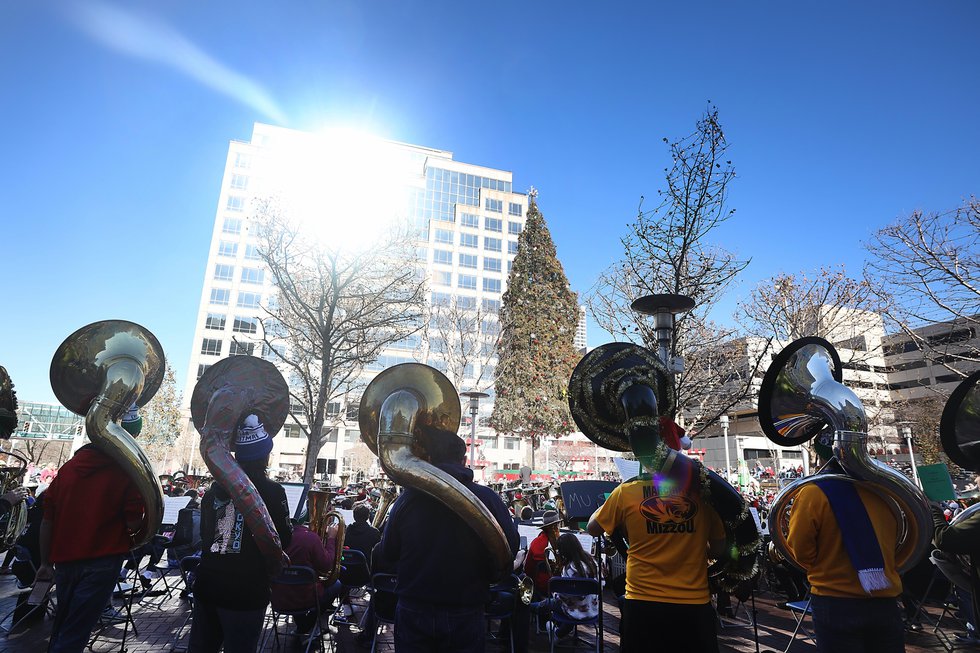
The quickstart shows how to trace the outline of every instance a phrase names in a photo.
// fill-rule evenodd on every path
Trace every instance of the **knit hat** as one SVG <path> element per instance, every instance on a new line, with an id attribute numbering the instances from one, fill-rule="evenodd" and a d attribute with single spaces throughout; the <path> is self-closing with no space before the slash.
<path id="1" fill-rule="evenodd" d="M 235 451 L 236 459 L 240 462 L 246 462 L 259 460 L 268 456 L 273 448 L 272 438 L 264 428 L 256 415 L 248 415 L 239 428 L 235 442 Z"/>
<path id="2" fill-rule="evenodd" d="M 143 422 L 142 418 L 138 413 L 138 409 L 135 401 L 124 414 L 121 421 L 122 427 L 130 434 L 135 437 L 139 435 L 142 429 Z"/>

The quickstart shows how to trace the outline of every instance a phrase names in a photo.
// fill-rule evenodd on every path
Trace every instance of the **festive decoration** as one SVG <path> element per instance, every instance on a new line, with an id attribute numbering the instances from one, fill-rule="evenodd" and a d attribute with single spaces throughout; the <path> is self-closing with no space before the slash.
<path id="1" fill-rule="evenodd" d="M 525 225 L 518 242 L 518 248 L 500 311 L 501 334 L 496 385 L 496 398 L 490 424 L 497 431 L 532 438 L 532 450 L 539 437 L 569 434 L 574 428 L 567 403 L 567 382 L 580 356 L 572 345 L 578 318 L 577 295 L 570 289 L 549 231 L 532 192 L 529 196 L 529 205 Z"/>

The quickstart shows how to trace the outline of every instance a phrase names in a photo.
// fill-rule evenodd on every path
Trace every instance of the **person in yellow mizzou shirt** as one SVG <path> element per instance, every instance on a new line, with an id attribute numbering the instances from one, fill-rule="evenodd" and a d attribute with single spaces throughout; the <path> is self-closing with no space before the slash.
<path id="1" fill-rule="evenodd" d="M 644 474 L 617 487 L 589 521 L 588 532 L 594 536 L 613 532 L 618 528 L 625 532 L 629 543 L 626 576 L 627 590 L 621 630 L 621 650 L 625 653 L 655 651 L 713 653 L 718 651 L 715 613 L 711 606 L 707 572 L 709 555 L 714 559 L 722 556 L 725 546 L 725 531 L 721 520 L 713 508 L 701 498 L 697 478 L 679 481 L 657 472 L 651 476 Z M 671 455 L 663 468 L 669 467 Z"/>

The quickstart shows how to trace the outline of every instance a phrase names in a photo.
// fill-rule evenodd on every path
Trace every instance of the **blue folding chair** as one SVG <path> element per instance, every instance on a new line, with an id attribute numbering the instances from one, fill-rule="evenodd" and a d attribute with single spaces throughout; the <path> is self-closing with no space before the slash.
<path id="1" fill-rule="evenodd" d="M 550 619 L 555 626 L 549 630 L 549 637 L 550 651 L 554 653 L 556 646 L 563 647 L 557 644 L 557 631 L 559 627 L 569 625 L 573 626 L 573 640 L 570 648 L 575 648 L 580 640 L 578 636 L 578 626 L 593 627 L 595 639 L 595 652 L 599 653 L 601 649 L 601 643 L 598 630 L 599 616 L 578 619 L 570 617 L 559 608 L 552 610 Z M 559 594 L 570 597 L 577 597 L 584 598 L 591 595 L 599 595 L 601 600 L 601 585 L 597 579 L 578 577 L 555 577 L 549 579 L 548 590 L 549 595 Z M 598 608 L 602 609 L 601 601 Z"/>
<path id="2" fill-rule="evenodd" d="M 395 592 L 397 576 L 393 574 L 376 573 L 372 576 L 371 585 L 371 599 L 370 608 L 373 612 L 375 620 L 374 633 L 372 634 L 371 653 L 377 651 L 378 637 L 381 628 L 386 624 L 393 625 L 395 621 L 395 614 L 397 603 L 397 596 Z"/>
<path id="3" fill-rule="evenodd" d="M 812 614 L 812 608 L 811 606 L 812 596 L 808 595 L 805 601 L 801 601 L 787 602 L 786 606 L 792 613 L 796 623 L 793 633 L 784 653 L 788 653 L 793 644 L 796 640 L 798 635 L 802 633 L 805 640 L 815 641 L 815 637 L 811 632 L 807 630 L 803 623 L 807 616 Z"/>
<path id="4" fill-rule="evenodd" d="M 325 649 L 323 639 L 325 632 L 321 626 L 320 619 L 320 606 L 318 580 L 318 575 L 312 568 L 303 566 L 291 566 L 282 570 L 279 575 L 272 579 L 273 597 L 271 605 L 271 620 L 274 637 L 273 651 L 279 646 L 278 618 L 282 616 L 289 617 L 314 615 L 315 619 L 309 634 L 293 633 L 297 638 L 308 638 L 304 652 L 309 653 L 315 640 L 318 644 L 318 650 L 323 653 Z M 297 609 L 285 609 L 277 605 L 275 586 L 289 586 L 291 593 L 301 593 L 305 587 L 312 596 L 313 603 Z"/>

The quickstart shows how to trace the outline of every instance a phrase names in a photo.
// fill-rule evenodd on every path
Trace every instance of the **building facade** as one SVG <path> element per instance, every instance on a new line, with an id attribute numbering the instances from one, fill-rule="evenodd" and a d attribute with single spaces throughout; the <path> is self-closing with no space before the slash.
<path id="1" fill-rule="evenodd" d="M 262 344 L 262 319 L 276 300 L 276 291 L 257 252 L 255 203 L 268 196 L 312 197 L 314 201 L 327 200 L 327 196 L 344 195 L 352 202 L 367 194 L 391 197 L 388 209 L 406 217 L 418 235 L 417 254 L 428 281 L 428 300 L 435 316 L 442 307 L 471 311 L 478 315 L 482 355 L 467 363 L 452 380 L 459 390 L 479 389 L 492 395 L 481 404 L 479 439 L 488 438 L 484 451 L 497 447 L 524 456 L 524 441 L 490 434 L 482 425 L 492 409 L 495 354 L 491 344 L 499 330 L 497 315 L 524 222 L 528 202 L 525 194 L 514 192 L 512 172 L 456 161 L 451 152 L 401 143 L 307 133 L 256 123 L 250 141 L 232 141 L 228 150 L 199 305 L 184 397 L 189 398 L 196 382 L 209 366 L 226 356 L 251 355 L 276 359 Z M 420 361 L 446 371 L 447 361 L 441 350 L 445 338 L 433 319 L 424 331 L 391 347 L 365 369 L 365 379 L 397 363 Z M 351 449 L 361 441 L 357 423 L 358 396 L 347 396 L 328 407 L 329 436 L 318 457 L 333 461 L 339 474 Z M 276 441 L 272 464 L 285 472 L 301 472 L 307 443 L 298 423 L 288 423 Z M 584 311 L 575 339 L 585 344 Z M 323 179 L 344 178 L 333 185 Z M 487 465 L 501 464 L 489 456 Z M 341 232 L 345 224 L 331 226 Z"/>

